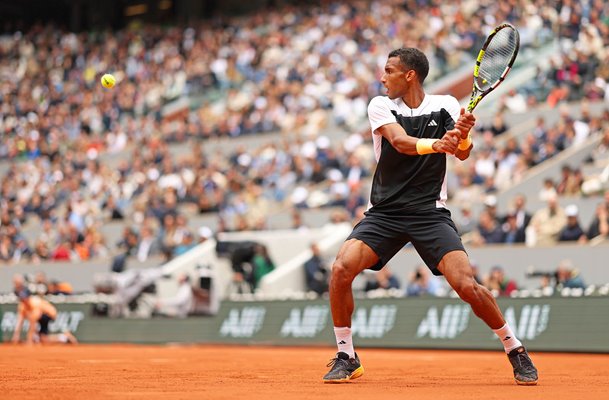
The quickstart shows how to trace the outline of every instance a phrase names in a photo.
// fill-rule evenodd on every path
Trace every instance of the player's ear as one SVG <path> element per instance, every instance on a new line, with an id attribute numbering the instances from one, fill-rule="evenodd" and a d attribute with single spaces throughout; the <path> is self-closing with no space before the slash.
<path id="1" fill-rule="evenodd" d="M 405 76 L 407 81 L 410 82 L 416 79 L 418 79 L 414 70 L 411 69 L 405 72 Z"/>

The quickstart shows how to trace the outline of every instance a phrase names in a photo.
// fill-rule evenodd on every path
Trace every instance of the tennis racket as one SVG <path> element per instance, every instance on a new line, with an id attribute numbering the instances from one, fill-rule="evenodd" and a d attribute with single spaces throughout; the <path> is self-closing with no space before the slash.
<path id="1" fill-rule="evenodd" d="M 499 86 L 511 69 L 516 58 L 519 50 L 520 41 L 519 34 L 515 27 L 506 23 L 497 27 L 490 33 L 478 55 L 474 71 L 473 90 L 467 111 L 471 113 L 481 100 L 492 91 Z"/>

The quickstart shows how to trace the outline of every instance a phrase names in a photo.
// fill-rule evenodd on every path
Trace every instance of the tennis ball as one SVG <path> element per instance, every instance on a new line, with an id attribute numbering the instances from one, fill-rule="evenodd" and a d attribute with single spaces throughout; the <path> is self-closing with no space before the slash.
<path id="1" fill-rule="evenodd" d="M 109 89 L 115 86 L 116 81 L 115 77 L 111 74 L 104 74 L 101 78 L 101 82 L 102 86 Z"/>

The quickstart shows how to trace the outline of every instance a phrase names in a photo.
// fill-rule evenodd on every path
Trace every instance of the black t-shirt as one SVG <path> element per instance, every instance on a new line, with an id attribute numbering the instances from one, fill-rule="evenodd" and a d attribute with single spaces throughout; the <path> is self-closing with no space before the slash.
<path id="1" fill-rule="evenodd" d="M 378 164 L 373 179 L 370 201 L 372 206 L 372 211 L 385 213 L 402 212 L 438 207 L 446 207 L 447 192 L 446 181 L 446 154 L 408 155 L 400 153 L 384 138 L 375 132 L 377 128 L 390 123 L 397 123 L 404 128 L 408 135 L 420 138 L 441 138 L 448 130 L 453 129 L 460 112 L 460 105 L 454 97 L 427 94 L 418 108 L 410 109 L 400 98 L 392 100 L 385 96 L 378 96 L 372 99 L 368 107 L 368 114 L 373 134 L 375 156 Z"/>

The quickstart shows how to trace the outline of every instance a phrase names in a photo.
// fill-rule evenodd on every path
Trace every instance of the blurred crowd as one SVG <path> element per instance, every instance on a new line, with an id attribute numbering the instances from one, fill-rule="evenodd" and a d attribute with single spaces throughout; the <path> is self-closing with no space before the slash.
<path id="1" fill-rule="evenodd" d="M 547 23 L 551 21 L 554 28 L 554 34 L 558 39 L 557 44 L 560 52 L 549 57 L 548 63 L 538 66 L 533 78 L 505 98 L 503 106 L 514 112 L 523 112 L 529 107 L 545 103 L 553 108 L 564 101 L 574 101 L 583 99 L 594 100 L 609 100 L 609 5 L 603 0 L 582 1 L 566 0 L 555 3 L 555 7 L 544 8 L 546 15 L 539 17 Z"/>
<path id="2" fill-rule="evenodd" d="M 297 209 L 339 205 L 347 211 L 341 219 L 358 218 L 368 202 L 363 180 L 374 170 L 369 133 L 364 129 L 368 99 L 379 93 L 378 75 L 390 50 L 403 45 L 420 47 L 430 59 L 432 80 L 458 68 L 473 56 L 489 29 L 501 21 L 510 21 L 520 28 L 524 46 L 538 46 L 557 32 L 564 47 L 587 56 L 576 65 L 557 64 L 556 79 L 572 82 L 592 76 L 602 98 L 607 40 L 607 5 L 602 2 L 561 2 L 513 0 L 506 2 L 421 2 L 392 0 L 283 9 L 236 18 L 208 20 L 191 27 L 134 26 L 118 31 L 71 33 L 46 24 L 0 37 L 0 161 L 0 262 L 59 260 L 72 261 L 111 257 L 112 270 L 123 270 L 128 256 L 143 261 L 155 253 L 169 260 L 221 231 L 269 228 L 266 217 L 280 205 Z M 543 119 L 522 143 L 509 139 L 503 148 L 495 147 L 493 138 L 508 129 L 501 115 L 481 132 L 483 139 L 471 161 L 456 172 L 462 188 L 454 195 L 466 204 L 518 181 L 527 168 L 539 164 L 570 145 L 606 130 L 607 117 L 570 119 L 565 115 L 558 125 L 547 128 Z M 282 140 L 225 152 L 207 147 L 209 138 L 238 136 L 269 131 L 283 131 Z M 218 213 L 217 229 L 191 227 L 188 216 L 199 213 Z M 334 143 L 320 132 L 335 123 L 352 133 L 343 143 Z M 119 81 L 115 90 L 104 90 L 99 84 L 100 75 L 112 71 Z M 104 236 L 103 227 L 112 221 L 125 225 L 121 238 Z M 178 143 L 188 144 L 188 151 L 175 152 Z M 299 227 L 297 210 L 293 227 Z"/>

